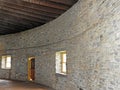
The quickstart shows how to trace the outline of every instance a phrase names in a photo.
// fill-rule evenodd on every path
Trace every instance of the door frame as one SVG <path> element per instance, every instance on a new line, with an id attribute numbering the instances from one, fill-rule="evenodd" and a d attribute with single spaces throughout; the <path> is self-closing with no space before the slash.
<path id="1" fill-rule="evenodd" d="M 31 77 L 31 62 L 33 58 L 35 61 L 35 57 L 29 57 L 28 60 L 28 80 L 30 81 L 34 81 Z M 35 76 L 34 74 L 34 79 L 35 77 Z M 35 74 L 35 72 L 33 73 Z M 35 70 L 34 69 L 34 71 L 35 71 Z"/>

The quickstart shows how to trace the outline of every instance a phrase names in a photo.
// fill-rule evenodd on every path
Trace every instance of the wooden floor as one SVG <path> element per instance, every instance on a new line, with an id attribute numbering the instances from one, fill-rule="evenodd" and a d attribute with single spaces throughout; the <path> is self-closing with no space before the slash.
<path id="1" fill-rule="evenodd" d="M 47 87 L 41 85 L 28 82 L 12 81 L 8 80 L 1 80 L 0 78 L 0 90 L 54 90 Z"/>

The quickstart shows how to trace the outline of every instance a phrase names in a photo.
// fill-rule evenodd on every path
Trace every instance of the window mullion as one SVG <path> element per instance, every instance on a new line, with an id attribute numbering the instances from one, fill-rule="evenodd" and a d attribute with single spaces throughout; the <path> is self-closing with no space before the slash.
<path id="1" fill-rule="evenodd" d="M 5 57 L 5 69 L 6 67 L 6 62 L 7 64 L 6 55 Z"/>

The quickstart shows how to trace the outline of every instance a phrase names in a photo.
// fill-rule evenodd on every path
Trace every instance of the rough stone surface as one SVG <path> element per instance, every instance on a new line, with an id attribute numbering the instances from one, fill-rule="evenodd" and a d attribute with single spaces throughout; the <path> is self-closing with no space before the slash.
<path id="1" fill-rule="evenodd" d="M 12 55 L 12 70 L 4 70 L 0 69 L 0 78 L 4 78 L 11 79 L 26 81 L 27 79 L 27 61 L 29 56 L 35 56 L 36 62 L 35 61 L 36 67 L 36 71 L 35 75 L 36 77 L 35 82 L 49 86 L 54 88 L 57 90 L 120 90 L 120 1 L 118 0 L 79 0 L 72 8 L 55 20 L 40 27 L 36 28 L 20 33 L 10 35 L 0 36 L 0 55 L 8 54 Z M 55 74 L 55 53 L 61 50 L 67 50 L 67 76 L 63 76 Z"/>

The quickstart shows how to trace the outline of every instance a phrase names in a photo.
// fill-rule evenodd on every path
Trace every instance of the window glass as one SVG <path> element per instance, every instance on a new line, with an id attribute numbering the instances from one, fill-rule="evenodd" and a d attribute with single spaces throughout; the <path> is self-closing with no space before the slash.
<path id="1" fill-rule="evenodd" d="M 62 74 L 66 74 L 67 70 L 67 69 L 66 66 L 67 68 L 66 63 L 67 63 L 66 60 L 67 59 L 66 55 L 66 51 L 58 51 L 60 52 L 56 52 L 56 73 Z"/>
<path id="2" fill-rule="evenodd" d="M 11 56 L 7 55 L 6 56 L 2 56 L 1 64 L 1 68 L 4 69 L 11 69 Z"/>

